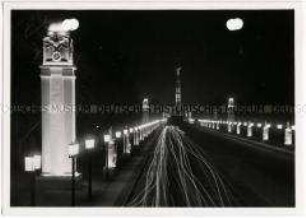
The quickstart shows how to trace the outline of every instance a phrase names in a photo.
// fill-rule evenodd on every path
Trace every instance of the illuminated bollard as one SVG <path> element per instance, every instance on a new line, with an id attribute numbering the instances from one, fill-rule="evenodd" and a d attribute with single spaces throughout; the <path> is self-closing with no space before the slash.
<path id="1" fill-rule="evenodd" d="M 138 132 L 138 128 L 136 128 L 138 127 L 134 128 L 134 134 L 133 138 L 134 140 L 134 144 L 135 146 L 139 146 L 139 141 Z"/>
<path id="2" fill-rule="evenodd" d="M 140 141 L 143 141 L 144 139 L 144 127 L 140 127 Z"/>
<path id="3" fill-rule="evenodd" d="M 115 142 L 112 138 L 111 135 L 104 135 L 104 139 L 106 151 L 105 167 L 106 173 L 106 177 L 108 177 L 108 173 L 110 169 L 114 169 L 116 166 L 117 158 L 117 154 Z"/>
<path id="4" fill-rule="evenodd" d="M 131 152 L 131 146 L 129 138 L 129 134 L 127 129 L 124 129 L 123 134 L 124 132 L 123 137 L 123 154 L 130 154 Z"/>
<path id="5" fill-rule="evenodd" d="M 241 124 L 240 121 L 237 125 L 236 130 L 237 135 L 240 135 L 241 133 Z"/>
<path id="6" fill-rule="evenodd" d="M 129 130 L 129 140 L 131 147 L 131 149 L 133 149 L 134 143 L 134 130 L 135 129 L 131 128 Z"/>
<path id="7" fill-rule="evenodd" d="M 117 158 L 118 162 L 120 160 L 123 153 L 124 148 L 123 147 L 124 142 L 123 141 L 122 132 L 120 131 L 116 131 L 115 136 L 115 146 L 117 154 Z"/>
<path id="8" fill-rule="evenodd" d="M 232 123 L 230 123 L 232 122 L 228 123 L 228 132 L 231 133 L 232 131 Z"/>
<path id="9" fill-rule="evenodd" d="M 108 165 L 108 169 L 112 169 L 116 167 L 117 159 L 117 155 L 115 143 L 113 139 L 111 139 L 108 143 L 107 147 L 108 149 L 108 159 L 107 157 L 108 162 L 107 167 Z"/>
<path id="10" fill-rule="evenodd" d="M 269 139 L 269 132 L 270 124 L 266 124 L 263 128 L 263 134 L 262 136 L 263 138 L 262 137 L 263 141 L 268 141 Z"/>
<path id="11" fill-rule="evenodd" d="M 287 145 L 292 145 L 292 137 L 293 139 L 292 135 L 293 137 L 292 129 L 289 124 L 290 123 L 287 123 L 287 127 L 285 129 L 284 140 L 284 144 Z"/>
<path id="12" fill-rule="evenodd" d="M 216 125 L 216 129 L 219 130 L 220 129 L 219 124 L 219 120 Z"/>
<path id="13" fill-rule="evenodd" d="M 254 124 L 252 123 L 250 123 L 247 127 L 247 137 L 252 137 L 253 135 L 253 130 L 252 132 L 253 129 L 252 128 Z"/>

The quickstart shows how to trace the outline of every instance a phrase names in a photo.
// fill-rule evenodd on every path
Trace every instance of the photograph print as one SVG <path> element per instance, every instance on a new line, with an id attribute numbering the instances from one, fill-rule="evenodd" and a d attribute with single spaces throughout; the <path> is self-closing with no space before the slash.
<path id="1" fill-rule="evenodd" d="M 11 79 L 10 150 L 10 207 L 160 207 L 164 208 L 259 207 L 294 208 L 296 204 L 295 195 L 295 167 L 294 60 L 294 10 L 125 10 L 12 10 L 10 20 Z"/>

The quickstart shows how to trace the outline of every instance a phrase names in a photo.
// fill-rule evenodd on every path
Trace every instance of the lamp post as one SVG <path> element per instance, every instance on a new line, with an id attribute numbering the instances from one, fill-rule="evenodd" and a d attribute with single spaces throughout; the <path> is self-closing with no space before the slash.
<path id="1" fill-rule="evenodd" d="M 88 160 L 89 158 L 88 165 L 88 198 L 91 199 L 92 199 L 92 160 L 91 153 L 93 152 L 91 152 L 95 147 L 95 139 L 85 139 L 85 148 L 88 152 Z"/>
<path id="2" fill-rule="evenodd" d="M 119 161 L 121 159 L 122 151 L 121 149 L 124 149 L 122 148 L 123 144 L 122 137 L 122 132 L 120 131 L 116 131 L 115 136 L 115 142 L 116 150 L 118 157 Z"/>
<path id="3" fill-rule="evenodd" d="M 105 157 L 105 168 L 106 178 L 108 178 L 108 161 L 109 163 L 108 157 L 109 159 L 108 154 L 108 145 L 111 140 L 111 135 L 107 134 L 105 136 L 104 134 L 105 149 L 106 152 Z"/>
<path id="4" fill-rule="evenodd" d="M 37 172 L 41 169 L 41 155 L 35 155 L 31 157 L 29 156 L 25 157 L 25 171 L 30 173 L 31 175 L 31 205 L 34 206 L 36 205 L 36 176 Z"/>
<path id="5" fill-rule="evenodd" d="M 79 144 L 75 142 L 76 143 L 73 143 L 69 144 L 69 158 L 73 159 L 72 160 L 71 162 L 72 164 L 72 168 L 71 185 L 71 206 L 75 206 L 75 182 L 76 164 L 76 160 L 77 156 L 79 153 Z"/>

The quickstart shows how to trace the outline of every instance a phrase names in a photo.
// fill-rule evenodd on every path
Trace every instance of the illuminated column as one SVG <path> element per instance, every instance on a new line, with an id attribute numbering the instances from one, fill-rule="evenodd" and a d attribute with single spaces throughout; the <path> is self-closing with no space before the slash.
<path id="1" fill-rule="evenodd" d="M 74 29 L 67 29 L 67 22 L 64 30 L 58 28 L 55 32 L 49 29 L 48 35 L 43 40 L 43 63 L 40 67 L 41 71 L 40 78 L 41 76 L 42 114 L 42 176 L 71 176 L 72 172 L 72 167 L 71 160 L 68 153 L 68 145 L 76 140 L 76 119 L 74 107 L 75 107 L 75 72 L 76 68 L 73 63 L 73 42 L 70 36 L 70 31 L 76 29 L 78 26 L 78 21 L 73 22 L 77 22 L 77 26 L 74 26 Z"/>
<path id="2" fill-rule="evenodd" d="M 142 105 L 142 123 L 144 124 L 149 122 L 149 105 L 148 98 L 144 98 Z"/>

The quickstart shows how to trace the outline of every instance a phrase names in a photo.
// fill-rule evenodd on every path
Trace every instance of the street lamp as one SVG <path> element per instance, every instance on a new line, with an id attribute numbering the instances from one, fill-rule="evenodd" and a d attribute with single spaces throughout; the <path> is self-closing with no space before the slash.
<path id="1" fill-rule="evenodd" d="M 108 157 L 109 159 L 108 154 L 109 151 L 108 150 L 108 145 L 111 140 L 111 135 L 107 134 L 105 135 L 104 136 L 104 140 L 106 147 L 105 145 L 106 150 L 105 148 L 106 152 L 105 157 L 105 168 L 106 178 L 108 178 Z"/>
<path id="2" fill-rule="evenodd" d="M 95 147 L 95 139 L 91 138 L 92 139 L 85 139 L 85 148 L 88 152 L 88 157 L 89 161 L 88 162 L 88 198 L 91 199 L 92 199 L 92 159 L 90 150 L 91 152 Z"/>
<path id="3" fill-rule="evenodd" d="M 41 155 L 35 155 L 33 156 L 29 156 L 25 157 L 25 171 L 31 173 L 31 205 L 34 206 L 35 206 L 36 202 L 36 198 L 35 200 L 36 194 L 36 176 L 37 172 L 41 169 Z"/>
<path id="4" fill-rule="evenodd" d="M 68 150 L 69 156 L 72 160 L 72 168 L 71 185 L 71 206 L 75 206 L 75 182 L 76 164 L 76 160 L 77 156 L 79 153 L 79 144 L 75 142 L 76 143 L 73 143 L 69 144 Z"/>

